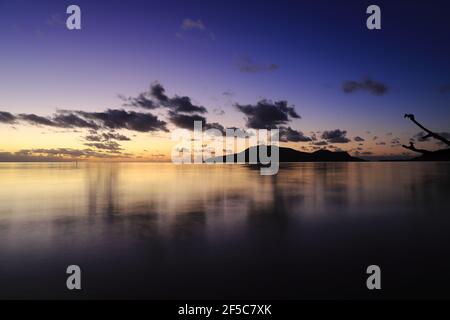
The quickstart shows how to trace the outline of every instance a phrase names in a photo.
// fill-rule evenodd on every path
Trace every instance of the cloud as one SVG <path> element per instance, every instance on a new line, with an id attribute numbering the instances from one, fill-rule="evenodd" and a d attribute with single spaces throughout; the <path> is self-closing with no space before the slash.
<path id="1" fill-rule="evenodd" d="M 251 58 L 247 57 L 244 57 L 239 60 L 237 65 L 239 70 L 242 72 L 247 73 L 257 73 L 261 72 L 274 71 L 278 69 L 279 69 L 279 65 L 274 63 L 267 64 L 263 64 L 255 63 Z"/>
<path id="2" fill-rule="evenodd" d="M 328 142 L 326 141 L 314 141 L 316 142 L 312 142 L 311 144 L 317 146 L 323 146 L 328 145 Z"/>
<path id="3" fill-rule="evenodd" d="M 417 140 L 422 142 L 427 141 L 431 138 L 430 137 L 426 137 L 427 134 L 426 134 L 422 131 L 414 135 L 414 138 L 417 139 Z"/>
<path id="4" fill-rule="evenodd" d="M 99 129 L 99 127 L 96 123 L 87 121 L 73 114 L 68 113 L 60 110 L 55 114 L 51 117 L 45 117 L 34 114 L 23 114 L 13 115 L 7 112 L 0 111 L 0 122 L 11 123 L 24 122 L 31 125 L 44 126 L 56 127 L 65 128 L 84 128 Z"/>
<path id="5" fill-rule="evenodd" d="M 450 132 L 440 132 L 439 135 L 440 135 L 446 139 L 450 139 Z"/>
<path id="6" fill-rule="evenodd" d="M 346 130 L 334 129 L 336 130 L 324 131 L 322 134 L 321 138 L 325 140 L 330 143 L 347 143 L 351 141 L 346 136 L 347 132 Z"/>
<path id="7" fill-rule="evenodd" d="M 290 142 L 288 141 L 295 142 L 306 142 L 311 141 L 311 138 L 304 135 L 303 132 L 295 130 L 290 127 L 279 127 L 279 133 L 280 141 L 285 142 Z"/>
<path id="8" fill-rule="evenodd" d="M 212 129 L 216 129 L 224 133 L 225 131 L 224 127 L 218 123 L 208 123 L 205 117 L 197 114 L 188 114 L 190 115 L 176 113 L 170 110 L 169 115 L 169 119 L 172 123 L 178 127 L 190 130 L 194 129 L 194 121 L 201 121 L 203 130 Z"/>
<path id="9" fill-rule="evenodd" d="M 203 113 L 207 112 L 206 108 L 202 106 L 198 106 L 193 104 L 190 97 L 184 96 L 180 96 L 176 95 L 170 98 L 165 94 L 165 89 L 160 83 L 156 82 L 151 85 L 150 91 L 150 95 L 156 99 L 161 105 L 169 108 L 176 112 L 192 113 L 196 112 Z"/>
<path id="10" fill-rule="evenodd" d="M 422 131 L 412 136 L 418 141 L 423 142 L 431 140 L 431 137 L 426 134 L 426 133 Z M 450 139 L 450 132 L 440 132 L 438 134 L 446 139 Z M 441 142 L 439 141 L 438 143 L 440 144 Z"/>
<path id="11" fill-rule="evenodd" d="M 11 124 L 15 123 L 16 119 L 16 117 L 12 114 L 8 112 L 0 111 L 0 123 L 6 123 Z"/>
<path id="12" fill-rule="evenodd" d="M 85 128 L 97 130 L 124 129 L 141 132 L 162 131 L 169 131 L 166 127 L 166 122 L 160 120 L 155 116 L 149 113 L 143 113 L 131 111 L 127 111 L 122 109 L 109 109 L 103 112 L 94 112 L 63 110 L 59 110 L 51 117 L 44 117 L 33 114 L 25 114 L 13 115 L 7 112 L 0 112 L 0 122 L 13 123 L 20 121 L 33 125 L 39 125 L 64 128 Z"/>
<path id="13" fill-rule="evenodd" d="M 63 115 L 68 118 L 72 116 L 76 117 L 80 116 L 84 121 L 88 120 L 93 122 L 102 129 L 126 129 L 141 132 L 164 131 L 168 132 L 165 121 L 160 120 L 152 114 L 148 113 L 143 113 L 131 111 L 127 111 L 122 109 L 109 109 L 103 112 L 70 111 L 65 110 Z"/>
<path id="14" fill-rule="evenodd" d="M 236 108 L 247 116 L 247 120 L 246 124 L 248 128 L 259 129 L 275 129 L 279 125 L 283 125 L 292 120 L 290 118 L 300 118 L 293 106 L 288 106 L 287 101 L 277 101 L 273 102 L 269 100 L 261 100 L 255 105 L 245 105 L 235 104 Z"/>
<path id="15" fill-rule="evenodd" d="M 204 123 L 206 124 L 204 126 L 206 130 L 210 129 L 214 129 L 218 130 L 222 132 L 222 134 L 225 134 L 225 128 L 220 124 L 216 122 L 212 123 Z"/>
<path id="16" fill-rule="evenodd" d="M 16 117 L 19 119 L 33 125 L 55 126 L 59 126 L 58 123 L 56 123 L 50 119 L 45 117 L 40 116 L 33 114 L 20 114 Z"/>
<path id="17" fill-rule="evenodd" d="M 117 153 L 123 150 L 119 144 L 117 142 L 113 141 L 110 141 L 106 142 L 97 142 L 85 143 L 86 147 L 87 146 L 93 147 L 97 149 L 106 150 L 110 152 Z"/>
<path id="18" fill-rule="evenodd" d="M 176 112 L 193 113 L 197 112 L 200 113 L 206 113 L 207 111 L 205 107 L 193 104 L 191 98 L 187 96 L 182 96 L 176 95 L 170 98 L 166 94 L 165 89 L 159 82 L 154 82 L 150 87 L 148 91 L 140 94 L 136 97 L 132 97 L 126 98 L 120 96 L 125 102 L 124 106 L 128 106 L 139 107 L 145 109 L 154 109 L 158 108 L 163 107 L 167 108 Z"/>
<path id="19" fill-rule="evenodd" d="M 368 156 L 373 155 L 373 152 L 369 151 L 365 151 L 361 152 L 360 151 L 356 151 L 355 150 L 354 155 L 359 156 L 359 155 L 364 156 Z"/>
<path id="20" fill-rule="evenodd" d="M 213 111 L 213 113 L 220 116 L 225 114 L 225 111 L 223 109 L 219 108 L 214 108 Z"/>
<path id="21" fill-rule="evenodd" d="M 370 93 L 374 95 L 382 95 L 388 92 L 388 87 L 384 84 L 380 82 L 367 78 L 360 81 L 345 81 L 342 88 L 345 93 L 352 93 L 360 90 L 369 92 Z"/>
<path id="22" fill-rule="evenodd" d="M 128 137 L 124 135 L 117 133 L 112 132 L 108 132 L 106 133 L 102 133 L 102 138 L 103 136 L 104 140 L 112 140 L 125 141 L 129 141 L 132 140 Z"/>
<path id="23" fill-rule="evenodd" d="M 225 97 L 230 97 L 234 96 L 234 92 L 231 91 L 231 90 L 227 90 L 223 92 L 222 95 L 227 96 Z"/>
<path id="24" fill-rule="evenodd" d="M 199 31 L 207 35 L 211 40 L 215 40 L 216 38 L 214 33 L 207 28 L 203 21 L 199 19 L 195 20 L 190 18 L 187 18 L 183 19 L 180 27 L 180 31 L 175 34 L 179 38 L 183 38 L 184 34 L 187 32 L 194 30 Z"/>
<path id="25" fill-rule="evenodd" d="M 85 137 L 85 140 L 90 143 L 85 143 L 85 145 L 97 148 L 98 149 L 102 149 L 114 151 L 122 150 L 121 146 L 114 140 L 121 141 L 130 141 L 131 139 L 124 135 L 117 133 L 113 131 L 109 132 L 98 133 L 94 131 L 91 131 L 90 134 Z"/>
<path id="26" fill-rule="evenodd" d="M 185 96 L 175 96 L 169 100 L 168 106 L 177 112 L 191 113 L 196 112 L 202 113 L 206 113 L 207 111 L 204 106 L 199 106 L 192 104 L 191 100 L 189 97 Z"/>
<path id="27" fill-rule="evenodd" d="M 78 115 L 69 111 L 62 110 L 58 110 L 54 116 L 52 120 L 56 125 L 55 126 L 66 128 L 80 128 L 101 129 L 102 124 L 97 123 L 88 119 L 84 119 Z"/>
<path id="28" fill-rule="evenodd" d="M 169 98 L 168 97 L 165 93 L 165 89 L 164 88 L 160 83 L 156 82 L 155 82 L 151 85 L 150 90 L 150 95 L 152 96 L 162 103 L 165 104 L 169 102 Z"/>
<path id="29" fill-rule="evenodd" d="M 89 149 L 78 149 L 64 148 L 46 149 L 40 148 L 42 149 L 25 149 L 15 152 L 0 152 L 0 162 L 38 162 L 61 161 L 67 161 L 82 160 L 92 158 L 126 158 L 130 156 L 130 154 L 114 154 L 99 152 Z"/>
<path id="30" fill-rule="evenodd" d="M 147 97 L 147 93 L 141 93 L 136 97 L 132 97 L 126 98 L 122 96 L 118 96 L 122 99 L 127 102 L 123 106 L 127 106 L 140 107 L 146 109 L 154 109 L 159 107 L 158 105 L 154 103 L 155 102 Z"/>
<path id="31" fill-rule="evenodd" d="M 354 136 L 354 141 L 360 142 L 365 141 L 365 139 L 361 137 L 357 136 L 355 138 Z"/>
<path id="32" fill-rule="evenodd" d="M 206 28 L 202 21 L 201 20 L 197 20 L 195 21 L 189 18 L 185 18 L 187 19 L 183 19 L 181 27 L 184 30 L 193 30 L 191 29 L 205 30 Z"/>

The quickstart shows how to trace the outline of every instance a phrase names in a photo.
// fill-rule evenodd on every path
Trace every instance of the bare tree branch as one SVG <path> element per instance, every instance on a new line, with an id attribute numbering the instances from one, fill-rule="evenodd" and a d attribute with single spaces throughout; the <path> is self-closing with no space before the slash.
<path id="1" fill-rule="evenodd" d="M 402 145 L 402 147 L 410 150 L 416 152 L 424 154 L 428 153 L 432 153 L 433 152 L 428 150 L 422 149 L 417 149 L 414 144 L 415 143 L 410 142 L 410 146 Z"/>
<path id="2" fill-rule="evenodd" d="M 442 136 L 428 129 L 421 124 L 415 120 L 415 118 L 413 114 L 406 114 L 405 113 L 404 118 L 408 118 L 419 127 L 423 130 L 428 133 L 427 135 L 422 138 L 425 139 L 432 137 L 443 142 L 444 143 L 450 146 L 450 141 L 445 138 Z"/>

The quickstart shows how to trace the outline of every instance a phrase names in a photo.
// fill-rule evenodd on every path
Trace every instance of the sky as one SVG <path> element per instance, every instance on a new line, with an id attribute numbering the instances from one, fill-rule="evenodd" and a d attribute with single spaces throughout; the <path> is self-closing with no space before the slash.
<path id="1" fill-rule="evenodd" d="M 205 127 L 224 128 L 279 128 L 282 135 L 282 145 L 309 152 L 322 148 L 347 151 L 352 155 L 375 159 L 410 157 L 415 155 L 400 146 L 411 141 L 430 149 L 441 148 L 433 141 L 420 141 L 420 129 L 402 116 L 412 112 L 419 121 L 434 131 L 447 134 L 450 130 L 450 25 L 448 1 L 222 1 L 42 1 L 0 0 L 0 161 L 20 161 L 30 159 L 107 159 L 153 161 L 168 161 L 175 142 L 171 140 L 171 132 L 177 128 L 190 129 L 193 119 L 202 120 Z M 376 3 L 381 9 L 381 30 L 369 30 L 366 26 L 366 7 Z M 81 30 L 68 30 L 66 8 L 74 3 L 81 8 Z"/>

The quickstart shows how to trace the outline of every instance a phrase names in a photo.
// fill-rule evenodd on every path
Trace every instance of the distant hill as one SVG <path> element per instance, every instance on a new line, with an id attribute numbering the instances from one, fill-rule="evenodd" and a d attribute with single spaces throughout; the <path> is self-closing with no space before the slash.
<path id="1" fill-rule="evenodd" d="M 298 151 L 290 148 L 280 147 L 273 147 L 279 149 L 279 162 L 361 162 L 366 160 L 361 159 L 351 156 L 346 152 L 334 152 L 327 150 L 322 149 L 311 153 Z M 268 146 L 255 146 L 247 149 L 237 154 L 228 155 L 233 157 L 233 162 L 237 163 L 238 155 L 245 154 L 245 163 L 249 163 L 249 157 L 250 151 L 256 152 L 258 156 L 257 162 L 259 163 L 259 148 L 266 148 L 270 157 L 270 150 L 271 149 L 267 150 Z M 214 161 L 220 161 L 221 157 L 224 163 L 227 156 L 218 156 L 220 157 L 211 158 L 207 160 L 207 162 Z"/>

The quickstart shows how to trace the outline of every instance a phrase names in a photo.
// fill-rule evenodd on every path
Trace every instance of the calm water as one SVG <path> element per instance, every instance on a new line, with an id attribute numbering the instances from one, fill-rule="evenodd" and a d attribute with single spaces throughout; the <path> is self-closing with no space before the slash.
<path id="1" fill-rule="evenodd" d="M 259 170 L 247 166 L 229 165 L 115 164 L 0 164 L 0 298 L 235 298 L 363 298 L 450 297 L 450 165 L 445 163 L 400 163 L 318 163 L 284 164 L 276 176 L 259 176 Z M 82 292 L 70 292 L 65 288 L 66 267 L 72 263 L 82 268 Z M 367 292 L 365 268 L 371 264 L 379 264 L 382 271 L 382 291 Z"/>

